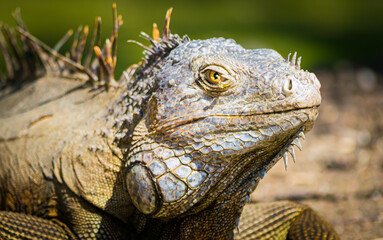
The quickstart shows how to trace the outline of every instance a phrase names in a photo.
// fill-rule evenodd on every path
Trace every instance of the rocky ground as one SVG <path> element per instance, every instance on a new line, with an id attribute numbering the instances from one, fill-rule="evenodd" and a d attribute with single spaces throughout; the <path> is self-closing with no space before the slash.
<path id="1" fill-rule="evenodd" d="M 301 153 L 296 148 L 297 161 L 294 165 L 290 157 L 288 172 L 284 168 L 283 161 L 278 162 L 274 168 L 268 173 L 252 196 L 252 200 L 257 201 L 289 199 L 307 204 L 316 210 L 330 222 L 343 239 L 383 239 L 383 76 L 379 75 L 368 69 L 354 69 L 343 67 L 331 72 L 327 71 L 322 71 L 315 73 L 322 84 L 322 95 L 323 99 L 318 120 L 313 130 L 306 135 L 306 140 L 302 142 L 303 148 Z"/>

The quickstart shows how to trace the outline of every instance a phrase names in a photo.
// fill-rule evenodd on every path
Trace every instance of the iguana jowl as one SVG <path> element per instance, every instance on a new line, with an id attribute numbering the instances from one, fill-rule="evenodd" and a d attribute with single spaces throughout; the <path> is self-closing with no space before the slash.
<path id="1" fill-rule="evenodd" d="M 315 75 L 300 69 L 300 58 L 284 59 L 274 50 L 266 49 L 245 50 L 233 41 L 221 38 L 195 40 L 171 34 L 169 28 L 170 12 L 168 12 L 161 38 L 155 26 L 152 37 L 142 34 L 152 43 L 149 47 L 139 44 L 145 48 L 145 58 L 139 65 L 131 67 L 117 83 L 114 78 L 117 31 L 122 22 L 114 7 L 114 31 L 103 47 L 99 45 L 99 22 L 97 18 L 90 46 L 94 48 L 96 59 L 90 64 L 90 50 L 81 61 L 88 32 L 87 27 L 77 32 L 68 58 L 58 53 L 62 41 L 53 50 L 30 35 L 18 16 L 18 34 L 12 34 L 7 27 L 2 26 L 6 41 L 0 36 L 0 44 L 6 62 L 7 74 L 1 74 L 5 84 L 0 93 L 0 210 L 0 236 L 5 238 L 90 239 L 227 239 L 231 238 L 254 239 L 338 239 L 331 227 L 311 210 L 301 205 L 290 203 L 252 204 L 241 220 L 240 226 L 245 232 L 233 233 L 248 197 L 268 169 L 289 152 L 294 156 L 293 145 L 299 145 L 298 138 L 311 129 L 316 118 L 321 100 L 319 89 L 320 84 Z M 253 218 L 261 213 L 268 217 Z"/>

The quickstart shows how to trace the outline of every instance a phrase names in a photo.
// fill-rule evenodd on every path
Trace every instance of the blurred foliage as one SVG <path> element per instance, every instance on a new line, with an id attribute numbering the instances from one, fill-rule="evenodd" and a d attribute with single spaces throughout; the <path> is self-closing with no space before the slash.
<path id="1" fill-rule="evenodd" d="M 140 60 L 142 50 L 135 45 L 126 43 L 128 39 L 141 40 L 137 37 L 141 31 L 151 33 L 152 22 L 157 22 L 161 28 L 165 13 L 169 7 L 174 7 L 171 25 L 172 31 L 181 35 L 188 34 L 192 39 L 218 37 L 233 38 L 245 48 L 273 48 L 285 56 L 290 52 L 297 51 L 303 57 L 302 67 L 310 69 L 331 68 L 340 64 L 369 67 L 379 71 L 383 71 L 383 0 L 313 0 L 309 1 L 301 0 L 290 1 L 282 0 L 210 1 L 196 0 L 190 1 L 152 0 L 130 1 L 117 1 L 118 11 L 123 16 L 124 24 L 120 30 L 119 38 L 118 63 L 118 72 Z M 10 13 L 20 6 L 24 21 L 33 35 L 52 46 L 71 28 L 75 30 L 79 24 L 86 24 L 92 26 L 94 17 L 101 16 L 103 21 L 102 33 L 104 38 L 108 36 L 112 28 L 112 13 L 111 9 L 112 1 L 108 0 L 85 0 L 81 1 L 71 0 L 62 1 L 54 0 L 14 0 L 10 1 L 0 0 L 0 20 L 8 24 L 15 24 Z"/>

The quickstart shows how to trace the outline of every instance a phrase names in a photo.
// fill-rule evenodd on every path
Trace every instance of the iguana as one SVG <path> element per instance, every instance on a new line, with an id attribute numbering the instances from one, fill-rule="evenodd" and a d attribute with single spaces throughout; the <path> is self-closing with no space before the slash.
<path id="1" fill-rule="evenodd" d="M 287 152 L 295 159 L 293 145 L 300 147 L 299 139 L 312 128 L 321 102 L 319 82 L 313 73 L 301 70 L 296 54 L 284 60 L 276 51 L 268 49 L 245 50 L 233 40 L 220 38 L 194 40 L 171 33 L 169 28 L 171 9 L 167 13 L 162 35 L 154 24 L 152 37 L 142 32 L 142 37 L 150 41 L 149 46 L 133 41 L 144 48 L 144 58 L 139 64 L 131 66 L 117 82 L 114 77 L 118 30 L 123 21 L 113 4 L 114 28 L 111 35 L 102 47 L 100 39 L 100 19 L 96 18 L 93 31 L 87 45 L 88 26 L 77 29 L 70 52 L 64 55 L 58 52 L 73 32 L 69 31 L 55 47 L 50 48 L 29 33 L 18 12 L 14 15 L 19 25 L 15 31 L 1 24 L 0 45 L 7 71 L 0 76 L 3 85 L 0 92 L 0 234 L 3 239 L 294 239 L 339 239 L 331 226 L 308 207 L 291 202 L 249 203 L 240 217 L 246 203 L 262 177 L 282 157 L 287 168 Z"/>

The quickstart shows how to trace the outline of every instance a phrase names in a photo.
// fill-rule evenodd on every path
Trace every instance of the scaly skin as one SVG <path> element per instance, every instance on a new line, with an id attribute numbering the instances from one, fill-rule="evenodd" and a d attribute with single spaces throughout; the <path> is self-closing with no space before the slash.
<path id="1" fill-rule="evenodd" d="M 154 37 L 145 58 L 132 75 L 125 73 L 118 83 L 114 81 L 109 68 L 113 68 L 113 44 L 104 46 L 105 62 L 101 51 L 95 50 L 106 77 L 95 84 L 96 74 L 77 67 L 77 71 L 85 74 L 92 82 L 74 81 L 77 75 L 73 72 L 63 78 L 53 69 L 28 81 L 9 83 L 0 91 L 0 161 L 2 165 L 0 173 L 0 221 L 0 236 L 11 238 L 31 236 L 37 232 L 39 237 L 49 236 L 59 239 L 230 239 L 249 196 L 265 173 L 296 144 L 299 136 L 311 129 L 317 116 L 321 99 L 319 90 L 320 84 L 315 75 L 300 69 L 300 59 L 284 60 L 275 50 L 265 49 L 245 50 L 233 41 L 220 38 L 190 41 L 188 37 L 181 38 L 170 34 L 168 29 L 169 13 L 162 38 Z M 273 236 L 301 239 L 338 239 L 331 227 L 304 206 L 291 203 L 275 203 L 271 207 L 255 204 L 256 211 L 273 216 L 270 221 L 253 224 L 253 213 L 246 211 L 240 227 L 247 230 L 234 237 L 242 239 L 268 239 Z M 41 47 L 56 61 L 70 62 L 47 48 L 21 29 L 20 33 L 31 43 Z M 324 225 L 321 229 L 331 235 L 314 233 L 312 238 L 306 238 L 308 230 Z M 299 228 L 307 217 L 314 220 L 303 229 Z M 39 228 L 43 224 L 50 226 L 52 232 Z M 288 209 L 292 214 L 287 214 L 279 209 Z"/>

